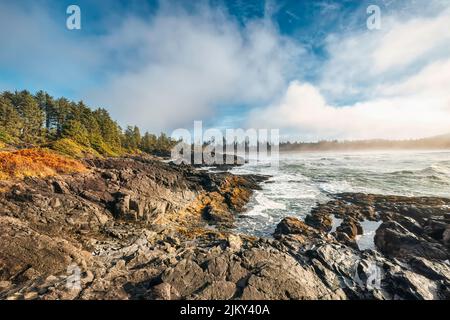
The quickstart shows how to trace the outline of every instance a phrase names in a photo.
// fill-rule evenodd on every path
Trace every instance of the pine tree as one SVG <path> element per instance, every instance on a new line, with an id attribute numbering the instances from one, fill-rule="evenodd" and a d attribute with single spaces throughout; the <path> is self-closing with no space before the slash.
<path id="1" fill-rule="evenodd" d="M 76 103 L 64 98 L 55 99 L 44 91 L 40 91 L 33 95 L 27 91 L 15 92 L 6 91 L 0 94 L 0 133 L 3 140 L 8 137 L 15 138 L 16 142 L 35 144 L 46 142 L 58 142 L 70 145 L 70 141 L 58 141 L 62 138 L 67 138 L 81 145 L 92 148 L 104 155 L 117 155 L 126 150 L 134 152 L 140 150 L 150 153 L 168 152 L 175 142 L 162 132 L 159 137 L 147 132 L 142 138 L 139 127 L 129 125 L 124 133 L 119 125 L 113 120 L 105 109 L 98 109 L 94 111 L 81 101 Z"/>
<path id="2" fill-rule="evenodd" d="M 44 114 L 40 108 L 37 102 L 31 94 L 27 91 L 23 91 L 19 93 L 17 92 L 15 93 L 12 101 L 20 116 L 22 121 L 22 127 L 21 138 L 24 142 L 29 143 L 35 143 L 41 141 L 42 135 L 42 126 L 44 122 Z"/>
<path id="3" fill-rule="evenodd" d="M 138 127 L 136 126 L 128 126 L 126 130 L 125 131 L 123 138 L 123 146 L 128 149 L 132 151 L 134 151 L 139 148 L 141 140 L 140 131 Z"/>
<path id="4" fill-rule="evenodd" d="M 55 128 L 57 121 L 57 115 L 56 111 L 55 102 L 53 98 L 48 93 L 41 90 L 41 91 L 37 92 L 35 96 L 35 98 L 41 110 L 44 112 L 45 116 L 45 128 L 49 131 Z"/>
<path id="5" fill-rule="evenodd" d="M 72 109 L 73 109 L 73 103 L 72 103 L 65 98 L 60 98 L 55 101 L 54 106 L 54 119 L 56 130 L 56 137 L 61 137 L 62 135 L 63 128 L 64 124 L 68 119 Z"/>
<path id="6" fill-rule="evenodd" d="M 107 143 L 113 151 L 119 151 L 121 148 L 121 135 L 122 135 L 120 126 L 114 121 L 110 117 L 108 112 L 104 109 L 98 109 L 92 113 L 94 117 L 95 117 L 100 128 L 101 134 L 105 143 Z"/>
<path id="7" fill-rule="evenodd" d="M 139 148 L 139 147 L 141 143 L 141 136 L 139 128 L 136 126 L 134 126 L 133 131 L 133 141 L 136 149 Z"/>
<path id="8" fill-rule="evenodd" d="M 141 142 L 140 149 L 145 152 L 150 153 L 154 152 L 156 150 L 157 144 L 157 139 L 156 135 L 146 132 L 141 140 Z"/>
<path id="9" fill-rule="evenodd" d="M 70 120 L 66 122 L 65 122 L 63 126 L 62 133 L 62 137 L 71 139 L 72 140 L 82 145 L 90 147 L 89 131 L 77 120 Z"/>
<path id="10" fill-rule="evenodd" d="M 12 137 L 16 138 L 20 136 L 22 126 L 22 122 L 19 114 L 14 107 L 10 100 L 6 98 L 2 95 L 0 98 L 0 129 Z"/>

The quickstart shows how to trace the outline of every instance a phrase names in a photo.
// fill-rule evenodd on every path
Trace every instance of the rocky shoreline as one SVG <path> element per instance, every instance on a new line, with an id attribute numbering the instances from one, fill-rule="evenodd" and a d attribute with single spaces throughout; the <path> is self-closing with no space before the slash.
<path id="1" fill-rule="evenodd" d="M 278 224 L 273 238 L 259 238 L 233 233 L 235 215 L 243 211 L 252 194 L 268 177 L 254 175 L 236 176 L 229 173 L 210 173 L 185 165 L 176 165 L 145 157 L 85 160 L 88 172 L 42 179 L 34 178 L 0 184 L 0 299 L 303 299 L 450 299 L 450 198 L 414 198 L 360 194 L 339 194 L 331 201 L 316 206 L 303 222 L 289 216 Z M 362 222 L 367 221 L 381 221 L 374 238 L 376 250 L 359 250 L 356 240 L 363 231 Z M 343 222 L 332 231 L 333 218 L 340 218 Z"/>

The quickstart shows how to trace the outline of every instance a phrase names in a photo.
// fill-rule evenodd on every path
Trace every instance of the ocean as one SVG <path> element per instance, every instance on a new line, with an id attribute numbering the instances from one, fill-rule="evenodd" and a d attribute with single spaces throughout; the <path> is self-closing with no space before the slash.
<path id="1" fill-rule="evenodd" d="M 406 151 L 386 152 L 379 151 L 375 152 L 343 152 L 335 153 L 331 152 L 317 153 L 281 153 L 278 167 L 272 167 L 268 162 L 262 161 L 257 164 L 248 164 L 232 169 L 233 174 L 264 174 L 272 177 L 262 185 L 262 190 L 256 192 L 247 206 L 247 211 L 237 219 L 236 231 L 257 236 L 270 237 L 278 223 L 286 216 L 292 216 L 303 219 L 317 203 L 325 202 L 330 199 L 331 194 L 346 192 L 358 192 L 391 195 L 418 196 L 431 196 L 450 197 L 450 151 Z M 359 239 L 360 247 L 368 248 L 372 247 L 373 234 L 380 223 L 366 221 L 363 225 L 365 235 Z M 340 221 L 335 218 L 335 225 L 339 225 Z"/>

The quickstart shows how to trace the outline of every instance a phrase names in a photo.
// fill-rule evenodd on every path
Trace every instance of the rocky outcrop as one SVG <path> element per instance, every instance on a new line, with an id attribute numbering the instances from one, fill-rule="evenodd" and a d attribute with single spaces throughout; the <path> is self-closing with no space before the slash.
<path id="1" fill-rule="evenodd" d="M 404 260 L 415 257 L 421 257 L 429 259 L 435 259 L 444 261 L 449 258 L 449 253 L 445 246 L 436 241 L 432 241 L 429 239 L 424 239 L 417 235 L 409 231 L 399 223 L 394 221 L 389 221 L 383 223 L 378 229 L 375 236 L 375 244 L 380 251 L 389 256 L 398 258 Z"/>
<path id="2" fill-rule="evenodd" d="M 380 281 L 379 286 L 382 290 L 374 294 L 373 298 L 394 299 L 448 299 L 450 279 L 448 272 L 450 255 L 448 243 L 445 236 L 450 224 L 450 200 L 445 198 L 389 196 L 345 193 L 336 195 L 334 199 L 326 203 L 318 205 L 304 221 L 322 231 L 323 237 L 330 229 L 329 220 L 335 217 L 343 220 L 334 232 L 328 233 L 339 243 L 346 246 L 347 250 L 351 248 L 355 257 L 349 260 L 359 261 L 359 265 L 374 265 L 380 268 Z M 379 252 L 368 250 L 361 252 L 354 240 L 364 231 L 360 223 L 366 220 L 379 221 L 384 221 L 377 230 L 374 239 L 375 246 Z M 321 259 L 323 261 L 336 261 L 331 257 Z M 341 261 L 337 264 L 341 266 L 345 263 Z M 372 263 L 367 263 L 368 258 Z"/>
<path id="3" fill-rule="evenodd" d="M 90 254 L 96 251 L 101 243 L 109 239 L 116 241 L 115 246 L 120 247 L 126 240 L 135 235 L 127 229 L 131 228 L 142 230 L 153 229 L 163 233 L 182 232 L 188 238 L 195 238 L 198 234 L 209 233 L 205 228 L 211 222 L 201 214 L 209 208 L 216 210 L 217 223 L 226 220 L 228 227 L 233 224 L 234 217 L 233 212 L 240 211 L 250 196 L 253 188 L 258 188 L 259 177 L 236 177 L 226 173 L 212 174 L 195 170 L 187 166 L 178 166 L 147 158 L 117 158 L 101 160 L 86 160 L 89 172 L 45 179 L 30 178 L 12 183 L 4 184 L 5 191 L 0 194 L 0 280 L 12 285 L 20 285 L 26 281 L 42 278 L 63 272 L 73 263 L 85 268 L 99 261 Z"/>
<path id="4" fill-rule="evenodd" d="M 210 173 L 197 170 L 189 166 L 166 163 L 150 158 L 86 159 L 87 172 L 41 179 L 28 179 L 3 185 L 0 197 L 0 299 L 329 299 L 449 299 L 448 230 L 448 200 L 433 198 L 408 198 L 355 194 L 341 194 L 329 202 L 317 206 L 304 221 L 291 217 L 284 218 L 275 229 L 274 240 L 235 234 L 232 229 L 236 213 L 243 212 L 252 192 L 267 178 L 259 176 L 235 176 L 228 173 Z M 377 232 L 375 241 L 378 250 L 359 250 L 355 240 L 363 232 L 361 221 L 383 219 L 383 223 Z M 343 220 L 332 233 L 333 216 Z"/>

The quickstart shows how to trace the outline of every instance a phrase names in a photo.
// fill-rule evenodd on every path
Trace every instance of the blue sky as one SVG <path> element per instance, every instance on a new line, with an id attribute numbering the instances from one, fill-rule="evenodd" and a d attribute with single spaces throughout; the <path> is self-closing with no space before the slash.
<path id="1" fill-rule="evenodd" d="M 16 2 L 0 0 L 0 90 L 45 90 L 55 96 L 64 96 L 108 109 L 121 125 L 137 124 L 145 130 L 169 132 L 178 127 L 191 128 L 194 120 L 202 120 L 207 125 L 221 128 L 232 127 L 279 128 L 284 136 L 290 139 L 313 140 L 321 139 L 398 138 L 418 137 L 444 133 L 450 126 L 450 98 L 445 89 L 450 80 L 450 53 L 449 20 L 450 0 L 348 0 L 222 1 L 90 0 L 71 1 L 25 0 Z M 66 7 L 76 3 L 81 9 L 82 30 L 66 30 Z M 366 23 L 369 16 L 366 11 L 369 5 L 377 5 L 381 11 L 381 30 L 368 30 Z"/>

